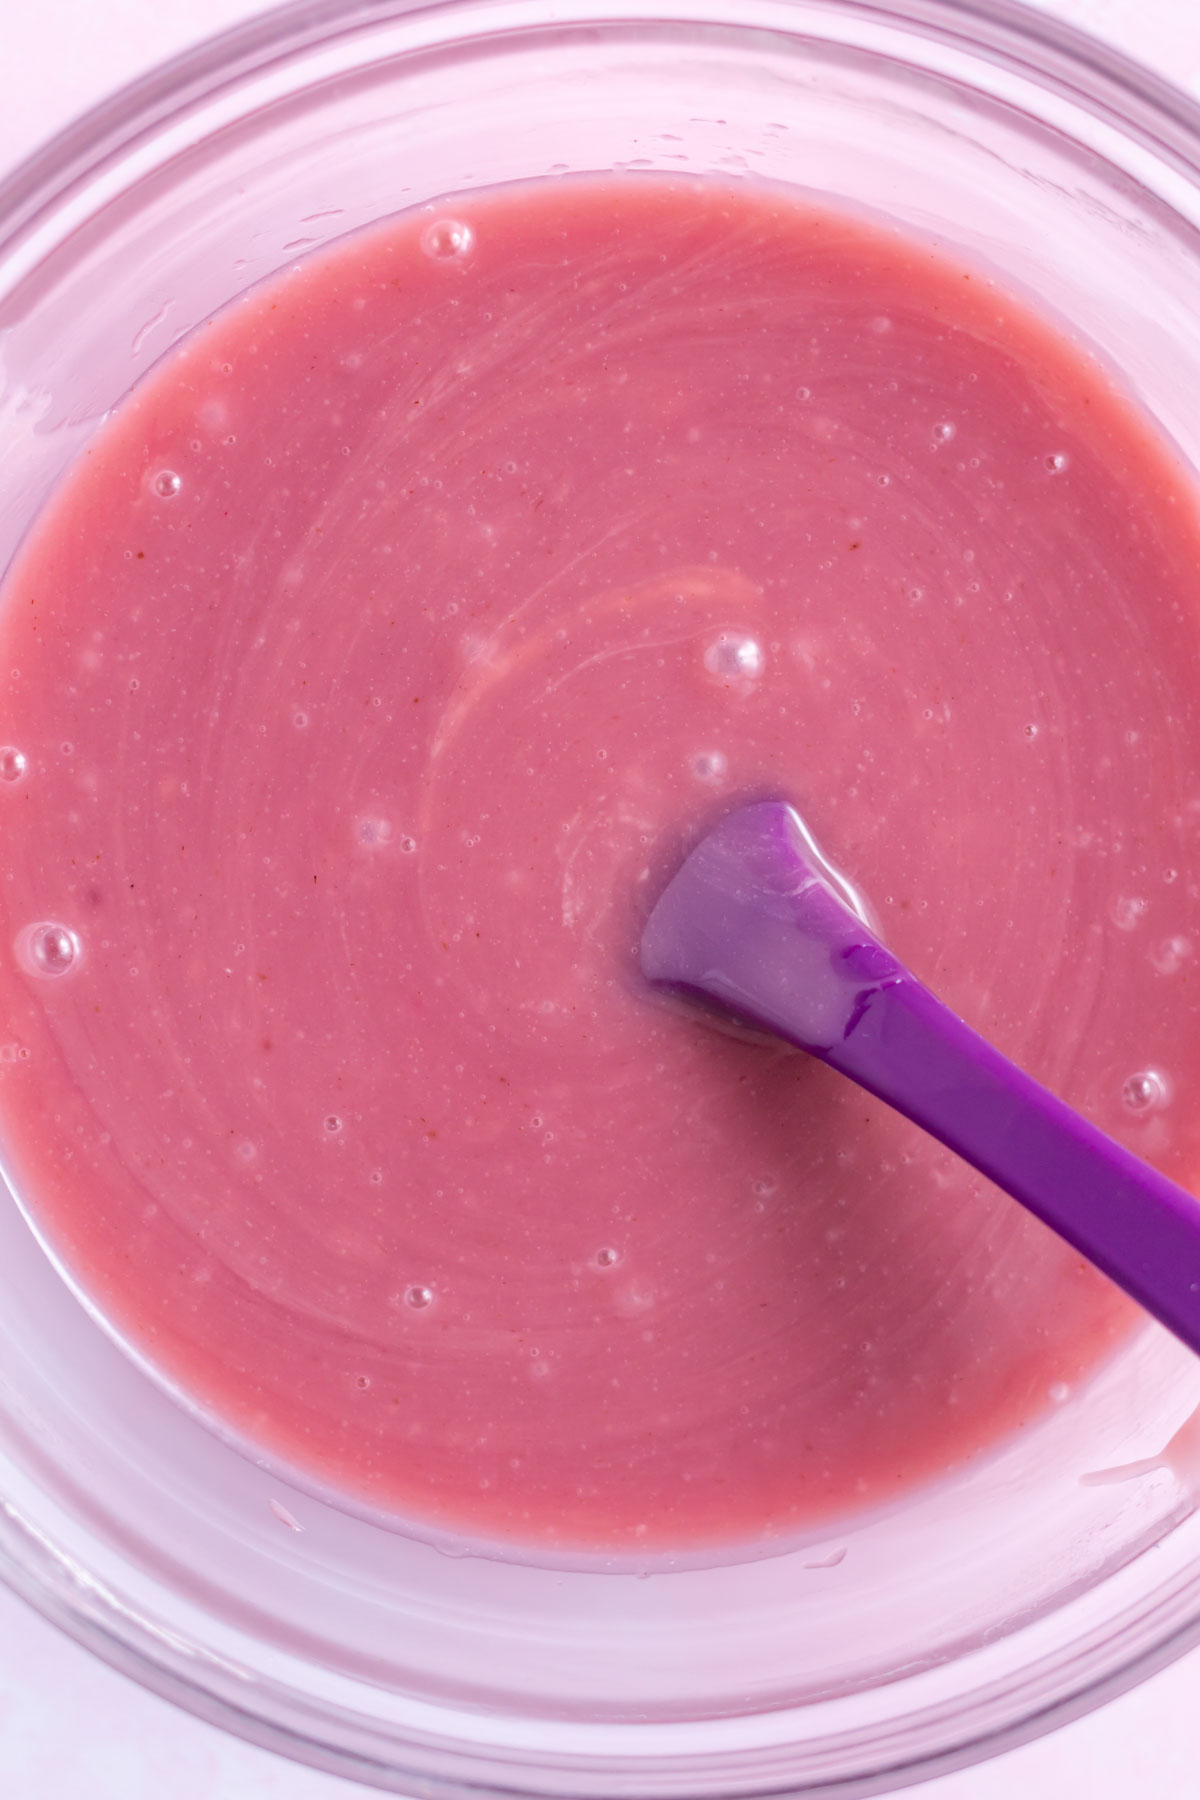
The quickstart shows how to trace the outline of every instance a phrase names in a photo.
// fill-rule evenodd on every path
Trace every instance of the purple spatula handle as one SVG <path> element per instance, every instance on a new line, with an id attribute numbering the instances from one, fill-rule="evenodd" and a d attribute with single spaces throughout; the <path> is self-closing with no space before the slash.
<path id="1" fill-rule="evenodd" d="M 768 801 L 732 812 L 701 842 L 660 898 L 642 936 L 642 970 L 649 980 L 703 996 L 822 1059 L 928 1131 L 1027 1207 L 1115 1281 L 1193 1350 L 1200 1353 L 1200 1202 L 1088 1122 L 990 1046 L 898 962 L 845 901 L 793 808 Z"/>
<path id="2" fill-rule="evenodd" d="M 930 1132 L 1022 1203 L 1104 1271 L 1194 1350 L 1200 1352 L 1200 1202 L 1106 1135 L 1001 1055 L 910 975 L 863 995 L 863 1009 L 853 1032 L 824 1059 Z"/>

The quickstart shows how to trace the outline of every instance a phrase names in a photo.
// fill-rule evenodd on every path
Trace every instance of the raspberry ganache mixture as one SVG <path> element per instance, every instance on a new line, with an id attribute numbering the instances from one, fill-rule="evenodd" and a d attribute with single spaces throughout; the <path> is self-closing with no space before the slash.
<path id="1" fill-rule="evenodd" d="M 792 800 L 872 904 L 896 953 L 1004 1052 L 1183 1183 L 1196 1177 L 1200 1116 L 1180 1101 L 1200 1079 L 1196 841 L 1200 823 L 1200 530 L 1189 476 L 1087 349 L 949 253 L 764 187 L 631 176 L 520 184 L 385 221 L 273 276 L 174 347 L 100 428 L 32 531 L 1 589 L 0 1133 L 17 1192 L 48 1243 L 114 1328 L 197 1406 L 324 1488 L 413 1524 L 538 1547 L 671 1549 L 762 1544 L 893 1498 L 980 1453 L 1063 1398 L 1140 1316 L 1076 1255 L 936 1144 L 804 1056 L 719 1033 L 642 989 L 635 954 L 644 917 L 679 855 L 729 806 L 764 794 Z"/>

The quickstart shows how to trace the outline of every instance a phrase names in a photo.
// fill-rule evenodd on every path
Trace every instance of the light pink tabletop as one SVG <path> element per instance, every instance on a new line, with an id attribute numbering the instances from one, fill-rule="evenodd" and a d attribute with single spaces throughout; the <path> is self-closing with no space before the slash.
<path id="1" fill-rule="evenodd" d="M 11 1800 L 158 1800 L 166 1791 L 176 1800 L 347 1800 L 363 1789 L 293 1765 L 222 1735 L 152 1697 L 98 1663 L 0 1589 L 0 1795 Z M 0 7 L 0 168 L 6 168 L 103 93 L 197 39 L 262 10 L 256 0 L 36 0 L 36 5 Z M 918 1791 L 933 1800 L 1052 1800 L 1079 1795 L 1092 1800 L 1195 1800 L 1200 1788 L 1200 1662 L 1199 1650 L 1107 1709 L 983 1767 L 943 1778 Z M 1042 0 L 1053 11 L 1108 38 L 1200 92 L 1200 9 L 1187 0 Z"/>

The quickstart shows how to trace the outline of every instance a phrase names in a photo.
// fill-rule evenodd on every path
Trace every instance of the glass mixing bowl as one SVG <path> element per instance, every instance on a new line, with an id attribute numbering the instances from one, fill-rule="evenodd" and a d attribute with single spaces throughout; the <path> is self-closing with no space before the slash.
<path id="1" fill-rule="evenodd" d="M 872 1793 L 986 1755 L 1094 1705 L 1200 1638 L 1200 1455 L 1185 1423 L 1200 1401 L 1200 1366 L 1149 1327 L 1043 1421 L 954 1477 L 785 1554 L 717 1565 L 537 1565 L 391 1530 L 309 1493 L 213 1434 L 115 1343 L 50 1263 L 11 1195 L 0 1208 L 0 1573 L 50 1618 L 144 1684 L 257 1743 L 380 1787 L 432 1797 L 478 1793 L 599 1797 Z M 1194 467 L 1200 461 L 1200 111 L 1180 95 L 1074 32 L 1001 0 L 324 0 L 305 0 L 198 49 L 97 110 L 17 172 L 0 191 L 0 561 L 8 556 L 54 481 L 132 382 L 183 333 L 262 276 L 359 223 L 458 189 L 566 171 L 657 168 L 788 183 L 897 221 L 993 272 L 1105 357 Z M 1086 1480 L 1135 1462 L 1141 1473 Z"/>

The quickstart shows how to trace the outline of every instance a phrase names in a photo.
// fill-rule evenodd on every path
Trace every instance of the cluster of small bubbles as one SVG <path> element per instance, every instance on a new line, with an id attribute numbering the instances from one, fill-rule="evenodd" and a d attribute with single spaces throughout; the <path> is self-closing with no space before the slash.
<path id="1" fill-rule="evenodd" d="M 41 922 L 25 927 L 18 937 L 16 946 L 18 959 L 29 974 L 47 977 L 57 977 L 67 974 L 77 963 L 81 954 L 80 940 L 74 932 L 64 925 L 53 922 Z"/>
<path id="2" fill-rule="evenodd" d="M 1161 974 L 1168 975 L 1177 973 L 1191 954 L 1192 947 L 1189 939 L 1176 935 L 1163 940 L 1150 955 L 1152 966 Z"/>
<path id="3" fill-rule="evenodd" d="M 421 232 L 420 243 L 422 251 L 428 256 L 437 260 L 448 260 L 466 256 L 474 246 L 474 234 L 469 224 L 459 220 L 446 218 L 433 221 Z"/>
<path id="4" fill-rule="evenodd" d="M 727 758 L 719 750 L 697 753 L 691 760 L 691 770 L 696 779 L 705 783 L 718 783 L 725 778 L 728 768 Z"/>
<path id="5" fill-rule="evenodd" d="M 343 1129 L 343 1121 L 340 1116 L 333 1114 L 328 1114 L 323 1121 L 323 1128 L 326 1134 L 332 1136 L 340 1134 Z"/>
<path id="6" fill-rule="evenodd" d="M 183 488 L 182 478 L 177 472 L 167 469 L 156 471 L 151 480 L 151 490 L 159 498 L 168 499 L 177 496 Z"/>
<path id="7" fill-rule="evenodd" d="M 296 711 L 293 715 L 293 725 L 298 729 L 303 729 L 307 727 L 309 723 L 309 715 L 302 711 Z"/>
<path id="8" fill-rule="evenodd" d="M 952 422 L 944 421 L 935 425 L 933 429 L 933 438 L 936 443 L 948 443 L 956 437 L 956 427 Z"/>
<path id="9" fill-rule="evenodd" d="M 404 1295 L 404 1303 L 413 1310 L 425 1310 L 432 1302 L 434 1297 L 433 1291 L 429 1286 L 422 1284 L 413 1284 L 406 1289 Z"/>
<path id="10" fill-rule="evenodd" d="M 358 819 L 356 827 L 356 837 L 359 844 L 366 848 L 380 848 L 388 843 L 393 835 L 391 822 L 381 817 L 369 816 Z"/>
<path id="11" fill-rule="evenodd" d="M 1069 457 L 1064 453 L 1058 452 L 1047 455 L 1045 459 L 1045 465 L 1048 471 L 1055 474 L 1065 471 L 1069 463 Z"/>
<path id="12" fill-rule="evenodd" d="M 12 746 L 0 747 L 0 780 L 10 783 L 20 780 L 27 771 L 27 759 L 23 752 Z"/>
<path id="13" fill-rule="evenodd" d="M 1070 1388 L 1065 1382 L 1057 1381 L 1050 1385 L 1048 1392 L 1049 1399 L 1056 1405 L 1060 1405 L 1066 1402 L 1070 1394 Z"/>
<path id="14" fill-rule="evenodd" d="M 727 631 L 719 634 L 705 649 L 703 660 L 708 673 L 722 682 L 753 682 L 762 675 L 765 665 L 764 653 L 757 641 L 750 636 Z"/>
<path id="15" fill-rule="evenodd" d="M 1125 1080 L 1121 1090 L 1122 1101 L 1129 1110 L 1138 1113 L 1143 1113 L 1163 1107 L 1169 1097 L 1168 1083 L 1160 1070 L 1146 1069 L 1134 1073 Z"/>
<path id="16" fill-rule="evenodd" d="M 608 1246 L 598 1250 L 595 1255 L 595 1264 L 601 1268 L 612 1268 L 620 1261 L 620 1252 L 615 1248 Z"/>
<path id="17" fill-rule="evenodd" d="M 1131 932 L 1137 928 L 1146 909 L 1145 899 L 1133 896 L 1123 896 L 1115 901 L 1112 911 L 1113 920 L 1119 929 L 1126 932 Z"/>

